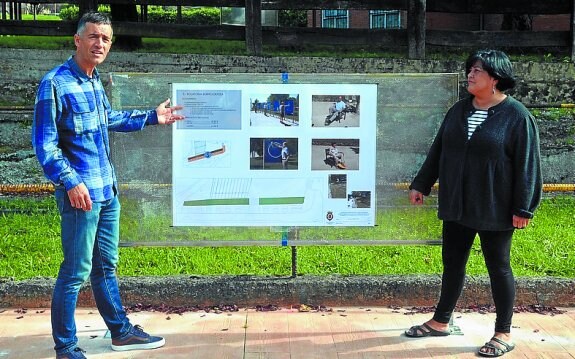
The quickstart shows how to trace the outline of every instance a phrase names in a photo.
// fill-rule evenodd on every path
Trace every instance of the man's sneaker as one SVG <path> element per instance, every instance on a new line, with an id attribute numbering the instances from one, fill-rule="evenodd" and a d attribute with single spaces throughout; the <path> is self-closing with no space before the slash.
<path id="1" fill-rule="evenodd" d="M 161 347 L 165 345 L 165 339 L 161 337 L 151 336 L 143 331 L 143 327 L 136 325 L 125 335 L 121 337 L 116 339 L 112 339 L 112 349 L 116 351 L 138 350 L 143 349 L 153 349 Z"/>
<path id="2" fill-rule="evenodd" d="M 86 356 L 82 353 L 85 353 L 85 351 L 78 347 L 77 347 L 71 351 L 64 354 L 60 354 L 55 357 L 58 359 L 86 359 Z"/>

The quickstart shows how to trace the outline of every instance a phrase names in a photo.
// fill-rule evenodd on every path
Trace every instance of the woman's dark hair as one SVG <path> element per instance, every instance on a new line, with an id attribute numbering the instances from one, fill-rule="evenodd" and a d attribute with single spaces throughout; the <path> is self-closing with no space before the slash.
<path id="1" fill-rule="evenodd" d="M 76 34 L 81 34 L 84 30 L 86 23 L 109 25 L 111 26 L 111 20 L 109 16 L 103 13 L 95 12 L 87 12 L 83 14 L 78 23 L 77 27 Z"/>
<path id="2" fill-rule="evenodd" d="M 513 74 L 512 64 L 508 57 L 504 52 L 497 50 L 480 50 L 470 55 L 466 61 L 465 65 L 466 77 L 471 70 L 471 68 L 477 61 L 481 62 L 485 71 L 492 77 L 498 80 L 496 87 L 498 90 L 503 91 L 513 88 L 516 84 L 516 80 Z"/>

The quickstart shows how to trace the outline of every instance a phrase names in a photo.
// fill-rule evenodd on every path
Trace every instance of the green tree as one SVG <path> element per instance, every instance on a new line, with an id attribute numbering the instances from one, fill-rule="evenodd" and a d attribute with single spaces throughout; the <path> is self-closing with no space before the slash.
<path id="1" fill-rule="evenodd" d="M 307 10 L 281 10 L 278 14 L 279 27 L 307 27 Z"/>

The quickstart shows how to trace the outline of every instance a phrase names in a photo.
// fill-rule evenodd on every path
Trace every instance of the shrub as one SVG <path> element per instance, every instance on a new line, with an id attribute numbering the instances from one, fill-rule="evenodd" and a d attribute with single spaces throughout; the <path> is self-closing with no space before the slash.
<path id="1" fill-rule="evenodd" d="M 200 8 L 184 8 L 182 11 L 182 16 L 181 23 L 191 25 L 218 25 L 220 22 L 220 9 L 211 7 L 204 7 Z M 153 23 L 178 23 L 177 18 L 177 10 L 165 10 L 159 6 L 150 6 L 148 10 L 148 22 Z"/>
<path id="2" fill-rule="evenodd" d="M 76 5 L 69 5 L 62 7 L 62 8 L 59 13 L 59 17 L 63 20 L 68 21 L 78 21 L 80 16 L 79 11 L 79 7 Z M 109 14 L 110 12 L 110 6 L 108 5 L 99 5 L 98 7 L 98 11 L 100 12 Z"/>
<path id="3" fill-rule="evenodd" d="M 307 27 L 307 10 L 281 10 L 278 14 L 279 27 Z"/>
<path id="4" fill-rule="evenodd" d="M 62 8 L 59 13 L 59 17 L 63 20 L 68 21 L 74 21 L 79 19 L 79 7 L 75 5 L 67 5 L 69 6 L 62 7 Z"/>
<path id="5" fill-rule="evenodd" d="M 212 7 L 205 7 L 185 8 L 182 9 L 182 18 L 180 23 L 190 25 L 220 25 L 221 12 L 220 8 Z M 150 23 L 156 23 L 171 24 L 178 23 L 177 15 L 177 11 L 174 6 L 167 9 L 161 6 L 148 6 L 147 21 Z M 305 27 L 307 24 L 307 16 L 305 10 L 281 10 L 278 15 L 280 26 L 295 27 Z M 62 8 L 59 15 L 62 20 L 71 21 L 77 21 L 79 18 L 79 7 L 76 5 L 69 5 Z M 100 5 L 97 11 L 110 13 L 110 5 Z M 138 6 L 138 14 L 141 10 Z"/>

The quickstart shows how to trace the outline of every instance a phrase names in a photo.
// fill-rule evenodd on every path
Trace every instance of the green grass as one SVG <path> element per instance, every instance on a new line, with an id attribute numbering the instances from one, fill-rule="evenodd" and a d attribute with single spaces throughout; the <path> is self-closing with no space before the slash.
<path id="1" fill-rule="evenodd" d="M 210 55 L 247 55 L 245 41 L 225 40 L 170 39 L 162 38 L 142 38 L 143 47 L 135 51 L 141 53 L 199 54 Z M 400 59 L 408 57 L 406 51 L 375 50 L 371 48 L 349 47 L 336 49 L 332 46 L 305 46 L 294 49 L 279 48 L 275 46 L 263 45 L 263 56 L 284 57 L 326 57 L 349 58 L 379 58 Z M 72 35 L 68 36 L 36 36 L 14 35 L 0 35 L 0 48 L 11 48 L 57 50 L 68 49 L 72 52 L 75 48 Z M 563 53 L 553 53 L 537 51 L 531 52 L 526 52 L 513 49 L 506 50 L 512 61 L 523 62 L 570 62 L 570 57 Z M 464 62 L 469 53 L 469 49 L 452 48 L 448 49 L 442 48 L 434 49 L 430 47 L 426 51 L 426 58 L 430 60 Z M 112 46 L 112 51 L 118 50 Z"/>
<path id="2" fill-rule="evenodd" d="M 143 53 L 154 53 L 193 54 L 220 55 L 246 55 L 246 46 L 244 41 L 219 40 L 217 41 L 204 40 L 186 39 L 174 39 L 152 38 L 142 38 L 143 48 L 136 51 Z"/>
<path id="3" fill-rule="evenodd" d="M 141 53 L 199 54 L 210 55 L 247 55 L 245 41 L 223 40 L 170 39 L 160 38 L 142 38 L 143 47 L 134 52 Z M 72 51 L 75 49 L 72 36 L 36 36 L 14 35 L 0 35 L 0 48 L 11 48 L 57 50 L 68 49 Z M 380 52 L 363 49 L 356 49 L 349 51 L 335 51 L 327 47 L 317 47 L 313 49 L 302 49 L 298 51 L 280 49 L 270 46 L 264 46 L 263 52 L 267 56 L 291 57 L 296 56 L 331 57 L 337 56 L 370 58 L 372 57 L 401 58 L 405 55 L 391 52 Z M 113 45 L 112 51 L 116 50 Z"/>
<path id="4" fill-rule="evenodd" d="M 45 50 L 63 50 L 68 49 L 72 51 L 75 49 L 73 37 L 71 36 L 46 36 L 40 37 L 36 36 L 16 35 L 0 35 L 0 48 L 36 49 Z"/>
<path id="5" fill-rule="evenodd" d="M 283 276 L 291 274 L 291 247 L 121 247 L 119 274 L 123 276 L 202 275 L 238 275 Z M 10 277 L 19 280 L 37 277 L 55 277 L 62 257 L 59 241 L 59 217 L 52 198 L 2 198 L 0 202 L 0 209 L 9 210 L 0 216 L 0 278 Z M 545 199 L 528 229 L 515 232 L 512 251 L 512 263 L 516 276 L 550 276 L 575 278 L 575 197 L 569 194 Z M 339 274 L 343 275 L 430 274 L 441 273 L 441 246 L 407 246 L 320 246 L 298 247 L 298 273 L 313 275 Z M 390 238 L 437 238 L 440 226 L 433 208 L 419 210 L 421 215 L 414 218 L 404 209 L 389 211 L 379 211 L 375 238 L 379 239 L 386 235 Z M 353 238 L 361 228 L 326 228 L 320 227 L 302 230 L 302 238 Z M 233 239 L 237 237 L 239 228 L 207 228 L 202 230 L 192 229 L 199 238 Z M 470 275 L 486 275 L 478 239 L 473 248 L 467 271 Z M 271 233 L 269 228 L 253 228 L 248 235 L 264 239 L 277 234 Z M 406 229 L 405 222 L 418 220 L 414 227 L 421 228 L 418 234 Z"/>
<path id="6" fill-rule="evenodd" d="M 533 115 L 540 121 L 558 121 L 570 117 L 575 118 L 575 108 L 554 108 L 536 109 L 538 108 L 530 110 Z"/>
<path id="7" fill-rule="evenodd" d="M 58 15 L 46 14 L 37 14 L 36 17 L 36 21 L 60 21 L 61 19 Z M 32 14 L 22 14 L 22 20 L 26 21 L 29 20 L 34 20 L 34 15 Z"/>

